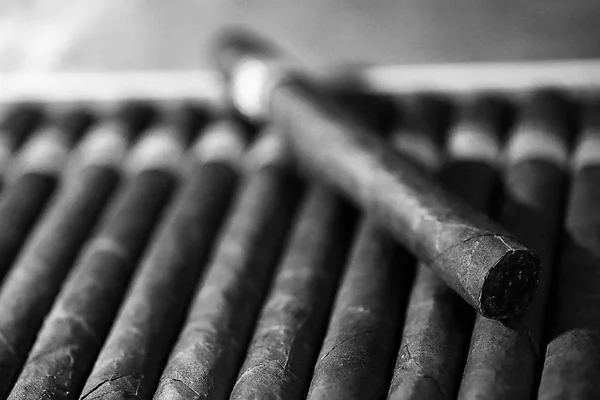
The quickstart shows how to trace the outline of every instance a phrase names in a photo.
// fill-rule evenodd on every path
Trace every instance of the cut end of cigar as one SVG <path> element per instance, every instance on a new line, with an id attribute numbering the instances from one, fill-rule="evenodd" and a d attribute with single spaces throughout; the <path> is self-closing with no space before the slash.
<path id="1" fill-rule="evenodd" d="M 247 31 L 238 29 L 233 29 L 222 34 L 216 42 L 213 54 L 217 67 L 224 75 L 229 87 L 229 97 L 235 108 L 243 115 L 251 120 L 263 120 L 267 111 L 269 90 L 270 92 L 273 72 L 265 60 L 278 59 L 277 51 L 270 46 L 267 41 Z"/>
<path id="2" fill-rule="evenodd" d="M 485 318 L 502 319 L 507 319 L 515 316 L 525 310 L 532 300 L 538 285 L 540 269 L 540 259 L 535 253 L 527 249 L 516 249 L 508 252 L 494 265 L 487 275 L 481 291 L 481 313 Z"/>

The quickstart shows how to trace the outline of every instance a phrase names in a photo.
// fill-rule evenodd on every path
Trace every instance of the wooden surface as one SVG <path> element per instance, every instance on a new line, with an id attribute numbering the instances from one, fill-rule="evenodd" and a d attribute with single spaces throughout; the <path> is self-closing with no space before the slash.
<path id="1" fill-rule="evenodd" d="M 207 45 L 215 33 L 228 26 L 239 24 L 252 27 L 292 48 L 296 54 L 314 64 L 363 63 L 390 64 L 511 60 L 527 60 L 600 57 L 600 5 L 597 0 L 510 0 L 499 2 L 428 0 L 302 0 L 84 0 L 0 0 L 0 72 L 15 71 L 126 69 L 187 69 L 207 65 Z"/>

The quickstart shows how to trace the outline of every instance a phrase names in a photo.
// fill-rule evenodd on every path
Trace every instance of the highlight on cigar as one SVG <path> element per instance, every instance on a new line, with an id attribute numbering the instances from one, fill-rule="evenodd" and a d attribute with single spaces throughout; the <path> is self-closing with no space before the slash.
<path id="1" fill-rule="evenodd" d="M 260 40 L 249 40 L 246 34 L 232 33 L 217 45 L 215 53 L 216 63 L 225 75 L 232 104 L 243 114 L 252 119 L 267 117 L 274 124 L 281 126 L 289 149 L 303 169 L 310 175 L 334 187 L 352 200 L 392 233 L 393 237 L 421 259 L 483 316 L 498 319 L 514 317 L 527 308 L 536 290 L 539 277 L 539 257 L 505 230 L 448 192 L 388 146 L 309 79 L 281 66 L 268 44 L 254 44 Z M 253 99 L 254 103 L 246 103 L 245 98 Z"/>

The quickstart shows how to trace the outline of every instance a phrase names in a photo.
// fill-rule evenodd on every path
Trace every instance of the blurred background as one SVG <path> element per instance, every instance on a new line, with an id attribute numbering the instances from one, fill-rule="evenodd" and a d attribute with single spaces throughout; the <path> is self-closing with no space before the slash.
<path id="1" fill-rule="evenodd" d="M 196 0 L 0 0 L 0 72 L 116 70 L 188 70 L 209 65 L 207 54 L 208 44 L 215 34 L 227 26 L 238 25 L 249 27 L 277 40 L 314 65 L 321 66 L 346 63 L 357 64 L 384 64 L 598 58 L 600 54 L 600 7 L 597 0 L 509 0 L 494 2 L 462 0 L 375 0 Z"/>

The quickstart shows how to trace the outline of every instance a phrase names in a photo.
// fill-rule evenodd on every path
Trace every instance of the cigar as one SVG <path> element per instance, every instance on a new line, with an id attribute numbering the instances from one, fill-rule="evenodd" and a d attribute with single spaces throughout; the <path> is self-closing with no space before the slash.
<path id="1" fill-rule="evenodd" d="M 172 130 L 172 126 L 164 123 L 154 127 L 141 138 L 126 162 L 137 169 L 128 171 L 136 174 L 118 195 L 118 199 L 111 206 L 101 228 L 87 243 L 77 259 L 40 331 L 18 379 L 8 399 L 18 399 L 48 397 L 55 399 L 70 399 L 77 398 L 96 357 L 98 348 L 104 341 L 138 261 L 178 182 L 181 161 L 184 145 L 180 135 Z M 20 319 L 29 321 L 29 331 L 33 322 L 38 327 L 41 323 L 47 306 L 41 306 L 38 302 L 25 311 L 19 311 Z M 8 332 L 24 327 L 9 325 L 3 331 Z"/>
<path id="2" fill-rule="evenodd" d="M 388 399 L 452 399 L 456 394 L 468 345 L 473 313 L 466 303 L 423 263 L 419 263 L 417 275 L 410 294 L 400 348 L 388 394 Z M 458 117 L 448 133 L 446 147 L 446 164 L 426 162 L 432 158 L 421 156 L 419 160 L 431 174 L 438 172 L 439 179 L 445 186 L 473 207 L 482 210 L 489 209 L 496 187 L 496 163 L 501 150 L 502 123 L 506 117 L 505 108 L 498 100 L 488 97 L 476 97 L 463 104 Z M 435 143 L 429 143 L 430 153 L 435 154 Z M 402 151 L 414 150 L 405 145 Z"/>
<path id="3" fill-rule="evenodd" d="M 244 159 L 246 178 L 220 237 L 205 278 L 192 303 L 187 320 L 159 381 L 154 399 L 186 399 L 192 396 L 219 399 L 229 395 L 241 363 L 275 265 L 284 244 L 301 191 L 300 182 L 292 172 L 278 133 L 268 128 L 258 139 Z"/>
<path id="4" fill-rule="evenodd" d="M 600 193 L 598 184 L 600 177 L 600 101 L 596 98 L 585 107 L 582 128 L 572 158 L 572 179 L 561 246 L 562 250 L 556 270 L 555 285 L 552 298 L 552 312 L 548 326 L 549 333 L 538 396 L 539 399 L 591 399 L 600 397 L 600 389 L 596 378 L 600 372 L 600 308 L 597 301 L 600 282 L 598 272 L 600 260 L 600 241 L 597 233 L 600 226 Z"/>
<path id="5" fill-rule="evenodd" d="M 522 312 L 532 299 L 538 282 L 539 257 L 503 229 L 449 193 L 404 157 L 397 154 L 380 138 L 307 78 L 284 67 L 262 46 L 254 46 L 247 37 L 232 35 L 220 43 L 216 54 L 217 64 L 224 73 L 231 102 L 240 112 L 252 118 L 267 118 L 274 124 L 280 126 L 289 148 L 300 165 L 306 172 L 337 189 L 356 203 L 376 221 L 390 231 L 394 238 L 433 269 L 455 291 L 484 316 L 497 319 L 509 318 Z"/>
<path id="6" fill-rule="evenodd" d="M 5 339 L 0 346 L 0 397 L 6 397 L 35 339 L 36 334 L 62 283 L 81 247 L 89 237 L 118 184 L 121 158 L 126 150 L 129 141 L 137 132 L 128 128 L 132 121 L 131 113 L 125 112 L 104 123 L 95 125 L 76 149 L 76 156 L 84 161 L 63 186 L 32 234 L 7 277 L 0 293 L 0 306 L 4 311 L 0 316 L 0 325 Z"/>
<path id="7" fill-rule="evenodd" d="M 283 258 L 277 270 L 270 292 L 259 317 L 255 331 L 230 397 L 235 400 L 254 398 L 273 398 L 302 399 L 308 388 L 310 376 L 325 332 L 329 314 L 353 229 L 355 210 L 324 186 L 315 184 L 309 191 L 302 205 Z"/>
<path id="8" fill-rule="evenodd" d="M 355 399 L 380 398 L 385 395 L 393 366 L 398 334 L 402 324 L 406 300 L 413 276 L 414 260 L 377 223 L 365 216 L 361 223 L 346 270 L 339 289 L 326 336 L 315 367 L 307 399 Z M 405 149 L 408 157 L 419 160 L 425 165 L 440 165 L 440 141 L 443 131 L 441 126 L 430 125 L 432 121 L 439 121 L 440 114 L 435 99 L 427 96 L 419 96 L 404 103 L 404 121 L 391 138 L 393 145 Z"/>
<path id="9" fill-rule="evenodd" d="M 39 125 L 42 120 L 43 113 L 40 107 L 30 103 L 24 103 L 20 104 L 15 104 L 3 109 L 0 118 L 0 174 L 4 173 L 8 167 L 11 160 L 12 154 L 20 148 L 22 144 Z M 0 188 L 4 182 L 0 181 Z"/>
<path id="10" fill-rule="evenodd" d="M 517 235 L 540 255 L 543 267 L 536 297 L 528 310 L 514 320 L 501 322 L 479 317 L 475 321 L 467 360 L 459 392 L 459 399 L 470 399 L 482 396 L 488 399 L 532 398 L 537 382 L 539 357 L 545 317 L 545 311 L 562 213 L 565 174 L 568 160 L 570 137 L 568 103 L 557 95 L 550 93 L 538 93 L 524 107 L 523 112 L 506 146 L 503 186 L 504 197 L 499 217 L 500 222 Z"/>
<path id="11" fill-rule="evenodd" d="M 181 326 L 196 283 L 212 249 L 212 244 L 227 210 L 236 186 L 241 156 L 244 148 L 245 134 L 236 123 L 224 120 L 210 125 L 196 143 L 190 156 L 193 166 L 189 180 L 175 201 L 141 265 L 132 286 L 81 394 L 80 399 L 105 397 L 127 399 L 134 395 L 140 398 L 150 398 L 154 392 L 159 375 Z M 99 342 L 87 350 L 98 352 Z"/>
<path id="12" fill-rule="evenodd" d="M 11 164 L 11 168 L 8 172 L 8 184 L 0 198 L 0 277 L 4 277 L 31 231 L 48 204 L 58 185 L 63 167 L 68 157 L 69 151 L 79 139 L 91 123 L 91 115 L 83 110 L 76 110 L 72 112 L 56 114 L 52 120 L 35 132 Z"/>

